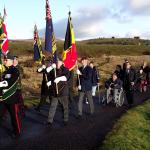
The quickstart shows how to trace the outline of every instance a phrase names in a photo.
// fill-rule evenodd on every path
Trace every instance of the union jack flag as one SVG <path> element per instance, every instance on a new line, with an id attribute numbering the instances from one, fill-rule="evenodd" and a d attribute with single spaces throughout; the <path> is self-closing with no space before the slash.
<path id="1" fill-rule="evenodd" d="M 34 27 L 34 61 L 41 63 L 43 55 L 42 52 L 42 46 L 41 41 L 38 35 L 38 32 L 36 24 Z"/>
<path id="2" fill-rule="evenodd" d="M 57 60 L 57 50 L 55 37 L 53 27 L 52 18 L 49 4 L 49 0 L 46 0 L 46 25 L 45 40 L 45 50 L 51 53 L 53 57 L 53 61 L 56 62 Z"/>

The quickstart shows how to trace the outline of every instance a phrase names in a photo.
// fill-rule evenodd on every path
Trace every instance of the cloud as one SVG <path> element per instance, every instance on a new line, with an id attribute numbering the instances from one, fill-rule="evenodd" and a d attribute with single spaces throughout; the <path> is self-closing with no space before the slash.
<path id="1" fill-rule="evenodd" d="M 127 33 L 126 33 L 125 37 L 129 37 L 134 38 L 132 37 L 139 36 L 140 37 L 141 36 L 141 32 L 137 29 L 132 29 Z"/>
<path id="2" fill-rule="evenodd" d="M 140 30 L 136 29 L 132 29 L 124 36 L 128 38 L 130 38 L 128 37 L 132 38 L 136 36 L 140 36 L 138 37 L 145 39 L 150 39 L 150 32 L 148 32 L 144 31 L 144 32 Z"/>
<path id="3" fill-rule="evenodd" d="M 143 15 L 141 14 L 147 15 L 145 14 L 150 14 L 150 8 L 149 10 L 150 6 L 150 0 L 130 0 L 130 3 L 129 1 L 131 11 L 135 14 L 140 14 Z"/>
<path id="4" fill-rule="evenodd" d="M 95 37 L 99 37 L 100 35 L 103 31 L 103 21 L 107 19 L 108 18 L 110 14 L 109 10 L 105 8 L 100 6 L 95 6 L 97 7 L 89 7 L 83 8 L 78 10 L 78 12 L 75 17 L 74 15 L 72 18 L 72 21 L 74 26 L 75 34 L 76 39 L 91 38 Z M 67 18 L 65 19 L 63 19 L 55 23 L 54 24 L 54 28 L 56 36 L 59 39 L 63 39 L 65 38 L 65 34 L 67 25 Z M 42 36 L 43 38 L 45 30 L 43 29 L 39 31 L 40 35 L 41 36 Z"/>
<path id="5" fill-rule="evenodd" d="M 75 38 L 78 40 L 101 37 L 113 37 L 111 36 L 120 37 L 130 37 L 139 36 L 143 38 L 150 38 L 150 33 L 145 32 L 145 28 L 140 26 L 140 20 L 142 23 L 142 16 L 147 17 L 148 13 L 148 10 L 150 13 L 150 9 L 147 7 L 150 7 L 150 0 L 117 0 L 110 6 L 91 6 L 83 8 L 78 9 L 76 15 L 72 15 L 72 20 L 74 27 L 75 34 Z M 54 29 L 55 35 L 57 39 L 64 39 L 65 37 L 66 30 L 67 24 L 67 15 L 66 18 L 60 20 L 54 23 Z M 41 37 L 44 37 L 45 33 L 45 29 L 41 29 L 39 33 Z M 135 19 L 139 19 L 139 15 L 140 16 L 139 24 L 138 21 Z M 135 24 L 136 22 L 138 23 L 136 26 Z M 137 29 L 133 28 L 135 26 Z M 115 28 L 117 26 L 118 30 Z M 123 30 L 119 29 L 123 28 Z M 115 23 L 116 26 L 114 26 Z M 110 22 L 110 27 L 109 25 Z M 111 26 L 112 23 L 112 28 Z"/>
<path id="6" fill-rule="evenodd" d="M 133 15 L 131 16 L 135 15 L 137 16 L 138 15 L 150 15 L 150 8 L 149 10 L 150 6 L 150 0 L 118 0 L 116 1 L 117 5 L 115 8 L 118 10 L 118 9 L 121 10 L 120 13 L 121 14 L 125 13 L 123 14 Z"/>

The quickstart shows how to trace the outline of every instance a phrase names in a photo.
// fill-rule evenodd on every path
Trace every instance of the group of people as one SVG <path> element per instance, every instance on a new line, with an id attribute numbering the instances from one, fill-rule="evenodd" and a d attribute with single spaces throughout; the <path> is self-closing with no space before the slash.
<path id="1" fill-rule="evenodd" d="M 117 95 L 119 95 L 118 92 L 123 91 L 125 92 L 126 100 L 127 98 L 128 105 L 130 108 L 133 104 L 133 95 L 135 90 L 138 89 L 139 89 L 140 92 L 146 92 L 148 83 L 149 83 L 149 75 L 150 69 L 145 61 L 142 66 L 140 68 L 134 69 L 131 64 L 126 58 L 125 61 L 122 66 L 117 64 L 116 69 L 112 75 L 112 77 L 108 80 L 105 82 L 106 94 L 107 103 L 108 103 L 112 100 L 112 98 L 115 102 L 118 97 Z M 111 100 L 110 99 L 111 96 Z"/>
<path id="2" fill-rule="evenodd" d="M 40 73 L 43 73 L 43 77 L 41 89 L 41 99 L 39 104 L 35 109 L 35 110 L 40 111 L 41 104 L 42 105 L 45 101 L 48 96 L 50 100 L 50 105 L 48 117 L 46 124 L 50 126 L 52 126 L 58 102 L 63 105 L 64 121 L 64 125 L 67 125 L 69 116 L 69 106 L 68 108 L 69 102 L 75 101 L 73 99 L 73 90 L 74 72 L 69 70 L 63 65 L 63 61 L 60 59 L 56 62 L 58 63 L 54 63 L 48 62 L 47 64 L 43 64 L 37 71 Z M 88 63 L 88 58 L 84 57 L 81 60 L 82 67 L 78 68 L 76 72 L 77 76 L 77 85 L 79 92 L 78 113 L 78 118 L 82 118 L 82 110 L 83 106 L 84 94 L 87 98 L 90 106 L 90 114 L 92 115 L 94 112 L 94 107 L 92 94 L 95 97 L 96 87 L 99 82 L 99 76 L 98 72 L 95 67 L 94 68 L 93 62 Z"/>
<path id="3" fill-rule="evenodd" d="M 45 102 L 47 98 L 49 98 L 50 104 L 47 120 L 45 123 L 47 126 L 52 127 L 54 119 L 58 104 L 61 104 L 63 108 L 63 119 L 64 125 L 68 125 L 69 115 L 69 103 L 74 101 L 73 91 L 74 81 L 74 75 L 76 74 L 77 79 L 76 86 L 78 90 L 79 99 L 77 104 L 78 108 L 77 113 L 77 118 L 81 119 L 83 115 L 83 106 L 84 98 L 86 98 L 89 104 L 90 112 L 89 110 L 89 115 L 94 115 L 94 106 L 93 97 L 96 96 L 96 90 L 99 85 L 100 79 L 99 71 L 98 71 L 93 62 L 89 62 L 88 57 L 81 57 L 81 66 L 77 67 L 76 71 L 69 71 L 64 65 L 62 60 L 58 59 L 55 63 L 49 60 L 47 62 L 43 56 L 42 64 L 37 70 L 38 73 L 42 73 L 43 77 L 41 87 L 41 97 L 40 102 L 35 109 L 36 111 L 40 111 L 41 107 Z M 3 64 L 6 70 L 1 74 L 0 91 L 2 96 L 1 97 L 0 108 L 4 107 L 6 109 L 0 109 L 1 110 L 7 110 L 10 114 L 13 131 L 12 137 L 16 137 L 20 136 L 21 132 L 21 127 L 20 120 L 18 115 L 20 111 L 25 116 L 22 94 L 21 89 L 21 75 L 18 63 L 17 57 L 8 54 L 4 59 Z M 112 77 L 105 82 L 106 94 L 107 99 L 107 103 L 109 103 L 109 95 L 113 95 L 114 101 L 117 94 L 116 90 L 120 89 L 124 90 L 128 101 L 129 106 L 132 106 L 133 102 L 133 98 L 134 88 L 137 83 L 140 83 L 140 91 L 146 91 L 145 87 L 149 82 L 149 68 L 146 63 L 137 71 L 133 68 L 128 60 L 125 60 L 123 67 L 117 64 L 116 69 L 112 75 Z"/>

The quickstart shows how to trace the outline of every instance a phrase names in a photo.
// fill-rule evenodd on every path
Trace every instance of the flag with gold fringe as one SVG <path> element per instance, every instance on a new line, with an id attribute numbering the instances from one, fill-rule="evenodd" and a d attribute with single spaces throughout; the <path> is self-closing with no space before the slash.
<path id="1" fill-rule="evenodd" d="M 40 38 L 39 38 L 37 26 L 35 24 L 34 29 L 34 61 L 39 62 L 37 63 L 41 63 L 43 55 L 42 50 L 42 46 Z"/>
<path id="2" fill-rule="evenodd" d="M 55 62 L 57 61 L 57 52 L 56 41 L 54 33 L 52 18 L 51 12 L 49 4 L 49 2 L 50 1 L 46 0 L 46 25 L 45 40 L 45 51 L 50 52 L 52 55 L 54 63 Z"/>

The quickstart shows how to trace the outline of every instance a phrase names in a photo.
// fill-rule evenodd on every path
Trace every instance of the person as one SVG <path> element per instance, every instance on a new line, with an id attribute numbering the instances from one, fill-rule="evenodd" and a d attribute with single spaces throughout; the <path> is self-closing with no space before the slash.
<path id="1" fill-rule="evenodd" d="M 147 85 L 148 81 L 147 83 L 146 73 L 143 71 L 143 67 L 141 67 L 139 71 L 137 73 L 137 83 L 139 83 L 140 92 L 142 93 L 144 91 L 145 93 L 147 89 Z"/>
<path id="2" fill-rule="evenodd" d="M 117 94 L 118 96 L 118 89 L 120 91 L 121 90 L 123 86 L 123 82 L 119 79 L 116 73 L 113 73 L 111 78 L 105 82 L 105 87 L 107 90 L 106 89 L 106 94 L 107 104 L 113 100 L 114 100 L 115 103 L 118 97 Z"/>
<path id="3" fill-rule="evenodd" d="M 123 60 L 125 61 L 124 62 L 122 67 L 124 72 L 125 71 L 126 71 L 127 62 L 128 64 L 129 62 L 127 58 Z"/>
<path id="4" fill-rule="evenodd" d="M 22 116 L 25 116 L 25 109 L 24 102 L 22 94 L 22 85 L 21 81 L 23 76 L 23 68 L 19 65 L 18 60 L 18 56 L 14 56 L 13 65 L 18 71 L 19 73 L 18 87 L 17 91 L 18 95 L 19 104 L 18 108 L 19 106 L 19 110 Z"/>
<path id="5" fill-rule="evenodd" d="M 117 69 L 113 72 L 118 75 L 116 76 L 121 80 L 123 81 L 123 78 L 124 72 L 121 66 L 122 65 L 117 65 L 116 68 Z"/>
<path id="6" fill-rule="evenodd" d="M 137 80 L 136 76 L 136 72 L 135 71 L 132 67 L 130 63 L 128 62 L 126 65 L 126 69 L 124 73 L 124 75 L 123 84 L 126 95 L 126 96 L 128 103 L 128 104 L 130 108 L 133 104 L 133 99 L 134 87 Z"/>
<path id="7" fill-rule="evenodd" d="M 149 85 L 150 80 L 149 82 L 149 80 L 150 76 L 149 78 L 150 74 L 150 68 L 147 63 L 148 62 L 144 62 L 142 66 L 140 67 L 142 68 L 144 73 L 145 73 L 146 77 L 146 80 Z"/>
<path id="8" fill-rule="evenodd" d="M 7 55 L 7 60 L 5 64 L 7 68 L 5 72 L 3 73 L 2 80 L 0 83 L 0 88 L 2 89 L 3 93 L 1 97 L 1 101 L 2 100 L 5 107 L 9 113 L 11 118 L 11 123 L 13 128 L 12 137 L 15 138 L 19 137 L 21 133 L 21 125 L 20 120 L 18 114 L 18 106 L 17 89 L 19 76 L 19 72 L 18 71 L 13 65 L 13 61 L 14 57 L 10 54 Z"/>
<path id="9" fill-rule="evenodd" d="M 3 102 L 0 102 L 0 124 L 1 124 L 3 120 L 6 116 L 7 109 L 5 107 Z M 0 66 L 0 77 L 1 75 L 0 81 L 2 81 L 2 75 L 4 71 L 6 71 L 7 68 L 5 64 L 6 64 L 7 60 L 5 55 L 4 54 L 3 61 L 3 62 Z M 0 95 L 2 95 L 2 90 L 0 87 Z"/>
<path id="10" fill-rule="evenodd" d="M 48 78 L 47 86 L 49 87 L 49 95 L 51 98 L 51 102 L 49 110 L 48 119 L 46 123 L 47 125 L 51 127 L 54 119 L 54 117 L 58 103 L 59 101 L 61 105 L 62 103 L 64 118 L 64 125 L 67 125 L 68 123 L 69 112 L 68 107 L 68 95 L 69 95 L 68 91 L 68 87 L 69 71 L 68 69 L 64 67 L 63 62 L 60 58 L 55 65 L 55 63 L 54 63 L 49 67 L 47 68 Z"/>
<path id="11" fill-rule="evenodd" d="M 41 106 L 45 103 L 48 96 L 49 96 L 48 92 L 47 79 L 46 67 L 47 69 L 45 61 L 45 57 L 43 57 L 42 60 L 42 66 L 37 69 L 38 74 L 39 73 L 42 73 L 43 74 L 41 88 L 41 95 L 39 104 L 35 107 L 35 110 L 40 112 L 41 108 Z M 50 60 L 48 66 L 51 66 L 52 62 Z"/>
<path id="12" fill-rule="evenodd" d="M 78 81 L 79 98 L 78 107 L 78 118 L 81 118 L 82 117 L 82 113 L 83 101 L 85 94 L 89 102 L 90 106 L 90 114 L 92 115 L 94 112 L 94 107 L 92 95 L 92 69 L 88 64 L 88 58 L 86 57 L 82 57 L 81 61 L 82 65 L 78 70 L 77 68 L 77 74 L 79 78 Z"/>
<path id="13" fill-rule="evenodd" d="M 96 94 L 96 89 L 99 84 L 100 77 L 99 74 L 98 70 L 96 69 L 96 65 L 95 67 L 92 61 L 89 63 L 89 65 L 92 69 L 92 96 L 95 96 Z"/>
<path id="14" fill-rule="evenodd" d="M 73 84 L 74 74 L 74 70 L 71 70 L 70 72 L 70 76 L 68 81 L 69 93 L 69 101 L 71 103 L 69 104 L 74 103 L 74 99 L 73 90 Z"/>

